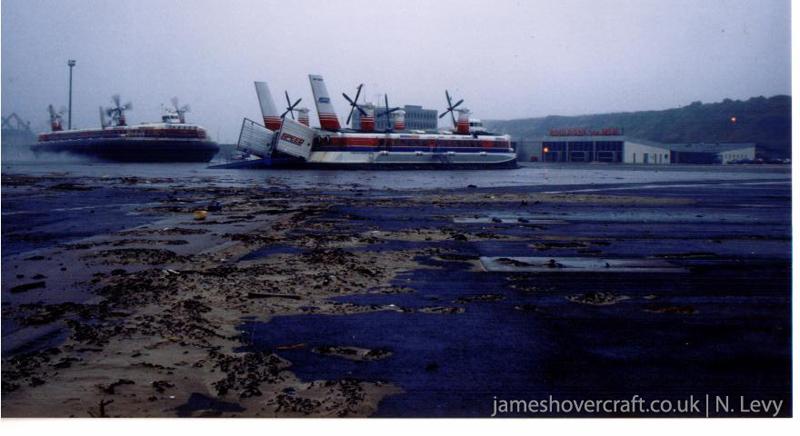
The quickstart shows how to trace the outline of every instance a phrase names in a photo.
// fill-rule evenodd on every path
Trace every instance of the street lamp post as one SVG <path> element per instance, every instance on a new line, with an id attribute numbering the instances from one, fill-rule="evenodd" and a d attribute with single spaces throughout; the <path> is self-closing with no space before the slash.
<path id="1" fill-rule="evenodd" d="M 76 64 L 76 61 L 72 59 L 68 60 L 68 65 L 70 70 L 69 77 L 69 93 L 68 116 L 68 130 L 71 130 L 71 125 L 72 103 L 72 72 L 73 68 Z"/>

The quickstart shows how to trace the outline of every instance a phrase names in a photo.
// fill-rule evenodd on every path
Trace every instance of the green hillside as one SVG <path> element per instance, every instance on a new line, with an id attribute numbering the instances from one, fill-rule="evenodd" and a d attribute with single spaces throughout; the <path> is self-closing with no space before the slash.
<path id="1" fill-rule="evenodd" d="M 769 98 L 755 97 L 745 101 L 727 99 L 718 103 L 695 102 L 685 107 L 656 111 L 625 112 L 576 116 L 549 116 L 541 118 L 506 120 L 486 120 L 485 124 L 491 131 L 513 135 L 514 140 L 538 139 L 546 135 L 549 129 L 556 128 L 580 127 L 589 128 L 622 127 L 626 136 L 667 143 L 706 142 L 754 142 L 758 144 L 759 153 L 765 157 L 791 157 L 791 96 L 778 95 Z M 737 121 L 731 122 L 732 116 Z"/>

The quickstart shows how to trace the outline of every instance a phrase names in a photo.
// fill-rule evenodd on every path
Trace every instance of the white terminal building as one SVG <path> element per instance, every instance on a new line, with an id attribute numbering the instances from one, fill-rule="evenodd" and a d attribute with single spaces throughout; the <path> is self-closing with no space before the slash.
<path id="1" fill-rule="evenodd" d="M 701 143 L 667 144 L 625 137 L 621 128 L 592 129 L 580 129 L 552 129 L 547 136 L 537 141 L 522 141 L 516 144 L 520 161 L 565 162 L 581 162 L 585 163 L 598 162 L 657 165 L 672 164 L 726 164 L 738 161 L 753 161 L 756 156 L 756 143 Z"/>

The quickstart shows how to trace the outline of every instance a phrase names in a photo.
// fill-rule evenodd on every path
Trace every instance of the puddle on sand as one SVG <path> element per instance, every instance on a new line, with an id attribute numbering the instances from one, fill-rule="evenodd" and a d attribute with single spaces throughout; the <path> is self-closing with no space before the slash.
<path id="1" fill-rule="evenodd" d="M 267 323 L 246 323 L 239 328 L 252 342 L 248 348 L 265 350 L 302 342 L 305 347 L 277 352 L 293 362 L 292 371 L 304 380 L 351 378 L 392 382 L 403 388 L 406 393 L 383 399 L 377 414 L 381 416 L 488 416 L 492 409 L 492 396 L 500 394 L 532 396 L 531 388 L 545 385 L 540 369 L 554 342 L 536 326 L 537 321 L 518 309 L 508 300 L 459 304 L 454 301 L 460 297 L 481 295 L 487 292 L 502 293 L 505 283 L 496 276 L 456 270 L 448 272 L 449 282 L 441 281 L 441 272 L 417 271 L 404 277 L 415 284 L 426 283 L 425 291 L 400 294 L 373 294 L 343 297 L 336 300 L 360 304 L 390 304 L 414 310 L 410 312 L 386 311 L 347 315 L 313 315 L 276 317 Z M 360 362 L 312 353 L 312 348 L 330 345 L 388 349 L 393 355 L 381 360 Z M 424 307 L 462 307 L 463 313 L 443 314 L 416 311 Z"/>
<path id="2" fill-rule="evenodd" d="M 254 260 L 263 258 L 278 254 L 298 254 L 303 252 L 304 250 L 300 248 L 286 244 L 269 244 L 252 251 L 241 257 L 238 261 L 243 261 Z"/>
<path id="3" fill-rule="evenodd" d="M 21 327 L 17 321 L 10 317 L 4 316 L 2 320 L 2 329 L 6 332 L 18 332 L 23 328 L 27 329 L 13 338 L 4 336 L 2 346 L 2 357 L 5 358 L 21 353 L 33 353 L 50 348 L 58 347 L 68 339 L 69 333 L 62 324 L 27 327 Z"/>
<path id="4" fill-rule="evenodd" d="M 507 257 L 481 257 L 480 261 L 486 271 L 501 272 L 539 272 L 562 273 L 583 272 L 606 273 L 652 273 L 656 272 L 665 273 L 673 272 L 678 273 L 686 272 L 686 270 L 669 262 L 659 259 L 621 259 L 578 257 Z"/>
<path id="5" fill-rule="evenodd" d="M 344 316 L 326 315 L 310 315 L 302 317 L 278 317 L 268 324 L 245 324 L 241 329 L 253 335 L 254 348 L 271 348 L 300 341 L 306 346 L 302 349 L 284 350 L 277 352 L 293 362 L 292 370 L 303 380 L 354 378 L 364 380 L 381 380 L 395 383 L 407 393 L 385 399 L 380 405 L 378 416 L 453 416 L 488 415 L 491 411 L 491 396 L 508 392 L 516 386 L 524 387 L 520 395 L 525 396 L 524 388 L 542 385 L 544 381 L 533 369 L 539 366 L 540 357 L 547 352 L 547 341 L 537 337 L 521 314 L 508 313 L 501 322 L 505 325 L 489 328 L 487 324 L 500 323 L 500 318 L 489 311 L 467 309 L 463 314 L 406 313 L 387 311 Z M 332 345 L 349 346 L 373 349 L 382 348 L 393 353 L 385 359 L 361 362 L 311 353 L 312 348 Z M 498 333 L 503 334 L 503 340 L 497 340 Z"/>
<path id="6" fill-rule="evenodd" d="M 219 416 L 224 412 L 241 412 L 246 409 L 238 404 L 218 400 L 199 393 L 192 393 L 186 403 L 174 408 L 179 417 L 198 416 Z M 200 412 L 199 414 L 195 412 Z"/>
<path id="7" fill-rule="evenodd" d="M 385 398 L 379 405 L 376 416 L 491 416 L 494 396 L 507 399 L 578 398 L 621 398 L 644 391 L 663 398 L 680 398 L 691 393 L 716 392 L 724 387 L 743 394 L 768 393 L 778 398 L 789 398 L 782 383 L 790 369 L 787 347 L 787 311 L 775 310 L 787 300 L 772 285 L 766 295 L 753 295 L 753 278 L 746 274 L 725 292 L 709 281 L 730 283 L 731 276 L 688 275 L 678 288 L 664 279 L 669 274 L 610 274 L 600 283 L 592 273 L 575 275 L 523 276 L 513 290 L 503 274 L 470 271 L 457 267 L 416 270 L 398 276 L 393 285 L 413 288 L 413 292 L 393 294 L 377 293 L 337 297 L 336 301 L 362 305 L 395 305 L 397 309 L 349 315 L 304 315 L 276 317 L 266 323 L 248 321 L 239 327 L 248 350 L 274 350 L 292 345 L 276 352 L 292 362 L 292 371 L 305 381 L 350 378 L 394 383 L 406 392 Z M 313 353 L 312 348 L 325 346 L 342 346 L 387 350 L 393 354 L 381 360 L 356 361 Z M 588 289 L 623 296 L 616 304 L 598 306 L 572 302 L 567 297 L 583 293 Z M 430 313 L 419 310 L 431 307 L 464 309 L 459 313 Z M 519 291 L 520 283 L 529 288 L 539 287 L 537 291 Z M 741 363 L 730 366 L 731 359 Z"/>
<path id="8" fill-rule="evenodd" d="M 546 215 L 527 213 L 510 213 L 506 211 L 489 212 L 485 211 L 480 215 L 453 217 L 453 223 L 516 224 L 522 223 L 533 224 L 561 224 L 579 222 L 636 223 L 722 223 L 726 222 L 760 224 L 781 222 L 774 219 L 765 220 L 763 216 L 740 213 L 711 211 L 707 212 L 697 208 L 682 211 L 678 210 L 648 209 L 638 207 L 635 211 L 619 210 L 597 210 L 584 211 L 574 206 L 571 211 L 550 215 Z"/>
<path id="9" fill-rule="evenodd" d="M 159 215 L 144 213 L 134 213 L 136 208 L 160 201 L 166 198 L 166 194 L 135 189 L 111 188 L 98 187 L 87 191 L 47 191 L 40 195 L 33 191 L 28 195 L 4 195 L 2 199 L 3 221 L 2 242 L 4 258 L 32 250 L 51 247 L 57 244 L 100 234 L 110 233 L 154 221 Z"/>

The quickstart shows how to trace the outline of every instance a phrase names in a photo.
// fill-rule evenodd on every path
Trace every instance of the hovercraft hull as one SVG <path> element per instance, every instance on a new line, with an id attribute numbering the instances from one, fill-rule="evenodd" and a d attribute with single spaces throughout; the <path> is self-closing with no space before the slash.
<path id="1" fill-rule="evenodd" d="M 30 147 L 34 153 L 63 153 L 116 162 L 208 162 L 216 155 L 219 150 L 217 143 L 212 141 L 192 139 L 146 138 L 84 138 L 71 140 L 53 140 L 40 142 Z"/>

